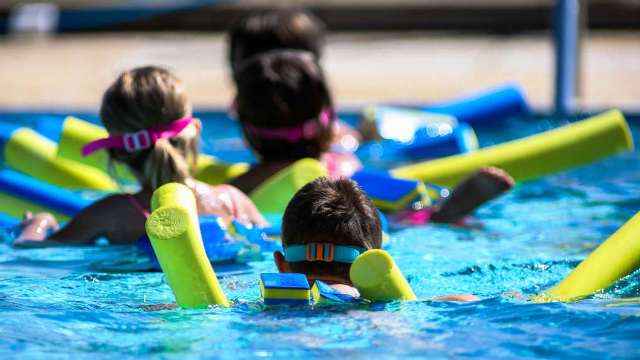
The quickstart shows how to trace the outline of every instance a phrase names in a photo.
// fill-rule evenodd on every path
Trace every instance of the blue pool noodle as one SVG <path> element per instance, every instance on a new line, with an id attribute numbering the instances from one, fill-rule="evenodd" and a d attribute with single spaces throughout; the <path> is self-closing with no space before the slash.
<path id="1" fill-rule="evenodd" d="M 439 104 L 430 106 L 422 107 L 423 110 L 455 116 L 459 122 L 465 122 L 472 125 L 486 125 L 496 123 L 511 117 L 525 114 L 529 112 L 529 107 L 522 91 L 518 85 L 506 85 L 500 87 L 494 88 Z"/>
<path id="2" fill-rule="evenodd" d="M 405 156 L 415 160 L 421 160 L 434 159 L 464 153 L 475 150 L 478 148 L 476 135 L 470 125 L 466 123 L 459 123 L 450 134 L 439 136 L 433 136 L 421 135 L 417 133 L 413 141 L 402 146 L 398 147 L 398 151 Z"/>
<path id="3" fill-rule="evenodd" d="M 84 198 L 78 194 L 57 187 L 12 170 L 5 169 L 0 171 L 0 191 L 19 198 L 44 206 L 53 210 L 71 217 L 78 213 L 80 210 L 89 205 L 91 201 Z"/>

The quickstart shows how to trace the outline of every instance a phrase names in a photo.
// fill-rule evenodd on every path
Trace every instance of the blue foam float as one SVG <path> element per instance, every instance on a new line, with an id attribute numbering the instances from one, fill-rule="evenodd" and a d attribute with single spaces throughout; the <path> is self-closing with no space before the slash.
<path id="1" fill-rule="evenodd" d="M 376 206 L 379 209 L 386 212 L 392 212 L 407 208 L 417 201 L 429 202 L 425 185 L 421 181 L 396 178 L 392 177 L 389 173 L 382 171 L 361 170 L 357 172 L 351 177 L 363 190 Z"/>
<path id="2" fill-rule="evenodd" d="M 199 217 L 200 229 L 202 235 L 202 239 L 206 254 L 210 262 L 215 263 L 245 263 L 252 260 L 259 260 L 261 256 L 261 251 L 267 251 L 271 249 L 263 249 L 264 243 L 257 240 L 261 235 L 259 229 L 250 229 L 238 223 L 229 228 L 223 224 L 220 217 L 208 215 Z M 136 242 L 136 247 L 145 255 L 150 259 L 150 268 L 154 270 L 161 270 L 160 265 L 148 237 L 144 236 Z M 269 243 L 277 244 L 274 240 Z"/>
<path id="3" fill-rule="evenodd" d="M 529 111 L 529 107 L 523 92 L 521 88 L 514 84 L 508 84 L 451 100 L 443 103 L 422 107 L 420 108 L 426 111 L 454 116 L 460 122 L 468 123 L 475 126 L 477 125 L 494 124 L 510 117 L 527 114 Z"/>

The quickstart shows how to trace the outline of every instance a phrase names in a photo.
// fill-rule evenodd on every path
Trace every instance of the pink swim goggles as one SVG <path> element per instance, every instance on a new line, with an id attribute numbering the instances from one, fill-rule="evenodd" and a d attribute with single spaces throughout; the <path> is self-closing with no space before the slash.
<path id="1" fill-rule="evenodd" d="M 328 108 L 324 108 L 318 116 L 307 120 L 301 124 L 289 127 L 273 128 L 258 127 L 251 124 L 243 123 L 245 130 L 255 136 L 263 139 L 274 140 L 281 140 L 292 143 L 298 142 L 302 140 L 307 140 L 317 138 L 320 134 L 322 129 L 328 128 L 334 115 L 333 109 Z"/>
<path id="2" fill-rule="evenodd" d="M 87 156 L 96 151 L 103 149 L 124 149 L 128 152 L 133 152 L 147 149 L 153 146 L 158 140 L 171 138 L 175 137 L 192 122 L 192 117 L 188 116 L 168 124 L 164 124 L 150 129 L 145 129 L 132 133 L 127 133 L 123 135 L 116 135 L 96 140 L 85 145 L 81 150 L 82 156 Z"/>

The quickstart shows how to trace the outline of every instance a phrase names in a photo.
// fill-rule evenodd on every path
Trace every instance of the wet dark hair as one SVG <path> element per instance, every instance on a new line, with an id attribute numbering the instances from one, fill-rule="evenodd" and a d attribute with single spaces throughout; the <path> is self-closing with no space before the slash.
<path id="1" fill-rule="evenodd" d="M 325 177 L 321 177 L 307 184 L 298 191 L 289 203 L 284 213 L 282 227 L 282 242 L 284 247 L 296 244 L 321 243 L 332 243 L 336 245 L 350 245 L 362 247 L 366 249 L 379 249 L 382 245 L 382 234 L 379 214 L 372 202 L 354 181 L 345 178 L 333 179 Z M 312 262 L 290 262 L 292 271 L 307 274 L 340 276 L 348 279 L 350 264 L 345 263 L 316 261 Z"/>
<path id="2" fill-rule="evenodd" d="M 319 58 L 324 42 L 324 36 L 325 28 L 321 21 L 311 14 L 299 9 L 279 9 L 258 12 L 251 14 L 237 22 L 230 28 L 228 36 L 228 56 L 232 69 L 238 64 L 254 55 L 277 49 L 293 49 L 309 51 Z"/>
<path id="3" fill-rule="evenodd" d="M 317 158 L 324 152 L 329 150 L 332 134 L 331 130 L 334 120 L 332 115 L 328 126 L 319 126 L 320 130 L 315 137 L 292 142 L 275 139 L 264 139 L 247 130 L 247 126 L 263 128 L 281 128 L 301 125 L 306 121 L 314 118 L 319 122 L 318 117 L 322 111 L 333 108 L 331 97 L 322 69 L 312 54 L 304 51 L 288 50 L 276 50 L 252 57 L 235 70 L 234 75 L 237 86 L 237 94 L 235 102 L 237 115 L 248 143 L 260 156 L 263 161 L 273 161 L 294 160 L 308 157 Z"/>

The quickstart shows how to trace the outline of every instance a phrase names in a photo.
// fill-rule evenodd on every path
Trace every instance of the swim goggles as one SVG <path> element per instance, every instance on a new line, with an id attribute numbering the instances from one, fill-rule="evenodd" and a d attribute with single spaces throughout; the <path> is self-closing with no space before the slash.
<path id="1" fill-rule="evenodd" d="M 188 116 L 167 124 L 163 124 L 155 127 L 121 135 L 115 135 L 93 141 L 83 146 L 81 152 L 83 156 L 87 156 L 96 151 L 103 149 L 124 149 L 128 152 L 133 152 L 147 149 L 153 146 L 158 140 L 171 138 L 175 137 L 192 122 L 192 117 Z"/>
<path id="2" fill-rule="evenodd" d="M 353 263 L 360 254 L 366 251 L 366 249 L 361 247 L 353 246 L 335 245 L 331 243 L 310 243 L 303 245 L 293 245 L 287 246 L 284 250 L 284 257 L 287 262 L 321 261 L 326 262 L 330 262 Z"/>
<path id="3" fill-rule="evenodd" d="M 301 124 L 288 127 L 272 128 L 260 127 L 244 122 L 242 125 L 248 133 L 260 138 L 270 140 L 281 140 L 291 143 L 295 143 L 304 140 L 316 139 L 320 134 L 322 129 L 328 128 L 334 116 L 334 111 L 330 108 L 324 108 L 317 117 L 306 120 Z"/>

